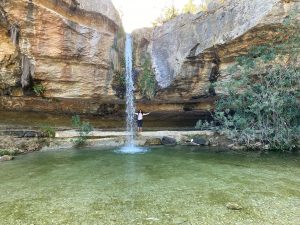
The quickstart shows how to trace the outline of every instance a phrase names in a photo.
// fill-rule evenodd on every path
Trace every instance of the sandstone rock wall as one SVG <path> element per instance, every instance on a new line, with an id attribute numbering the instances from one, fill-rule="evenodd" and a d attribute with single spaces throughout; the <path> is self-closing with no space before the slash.
<path id="1" fill-rule="evenodd" d="M 123 34 L 121 20 L 110 0 L 4 0 L 0 4 L 0 14 L 5 22 L 1 22 L 0 27 L 1 48 L 0 53 L 0 79 L 2 94 L 13 96 L 33 95 L 33 86 L 38 84 L 43 86 L 44 90 L 43 97 L 74 98 L 88 98 L 115 99 L 115 93 L 112 87 L 113 77 L 116 72 L 122 70 L 121 62 L 123 45 Z"/>
<path id="2" fill-rule="evenodd" d="M 286 0 L 255 0 L 251 1 L 245 0 L 228 0 L 223 3 L 209 5 L 209 12 L 201 13 L 195 15 L 189 14 L 182 15 L 162 25 L 151 30 L 138 30 L 134 32 L 135 44 L 136 67 L 140 66 L 142 59 L 150 55 L 152 60 L 153 67 L 159 87 L 156 95 L 156 99 L 167 101 L 188 101 L 205 98 L 215 95 L 215 90 L 210 90 L 211 83 L 217 80 L 228 79 L 227 67 L 233 64 L 234 57 L 247 53 L 250 47 L 270 42 L 275 37 L 280 35 L 277 28 L 282 27 L 286 17 L 293 12 L 299 18 L 300 1 L 296 0 L 284 1 Z"/>
<path id="3" fill-rule="evenodd" d="M 91 113 L 100 115 L 124 112 L 124 102 L 121 98 L 124 94 L 123 60 L 124 34 L 120 18 L 110 0 L 0 0 L 0 110 L 39 111 L 70 113 Z M 146 101 L 138 88 L 136 91 L 137 105 L 145 111 L 207 111 L 213 106 L 215 95 L 219 90 L 209 89 L 214 81 L 230 79 L 227 69 L 233 62 L 235 57 L 246 53 L 251 46 L 266 43 L 278 35 L 277 28 L 281 27 L 285 18 L 294 10 L 299 20 L 300 0 L 225 0 L 222 4 L 215 2 L 208 6 L 208 12 L 193 15 L 189 14 L 182 15 L 158 27 L 137 30 L 133 33 L 135 71 L 138 76 L 143 72 L 143 66 L 149 58 L 157 84 L 155 98 Z M 35 85 L 40 85 L 44 88 L 43 98 L 37 97 L 33 90 Z"/>

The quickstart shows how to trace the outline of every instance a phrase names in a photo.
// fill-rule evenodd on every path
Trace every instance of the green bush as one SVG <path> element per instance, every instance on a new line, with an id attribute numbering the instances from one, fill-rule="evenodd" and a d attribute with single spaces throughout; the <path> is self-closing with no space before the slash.
<path id="1" fill-rule="evenodd" d="M 48 125 L 43 125 L 41 128 L 41 130 L 44 136 L 52 138 L 56 137 L 55 136 L 55 129 Z"/>
<path id="2" fill-rule="evenodd" d="M 18 154 L 18 150 L 8 149 L 0 149 L 0 156 L 6 155 L 10 155 L 13 156 Z"/>
<path id="3" fill-rule="evenodd" d="M 218 129 L 223 131 L 236 143 L 244 145 L 250 148 L 268 148 L 273 150 L 290 151 L 297 148 L 297 140 L 299 139 L 300 107 L 299 101 L 300 93 L 300 70 L 298 60 L 300 38 L 299 37 L 299 24 L 295 23 L 298 27 L 294 28 L 292 24 L 278 31 L 278 36 L 274 41 L 269 44 L 253 47 L 247 55 L 241 56 L 236 58 L 236 65 L 229 69 L 229 73 L 233 76 L 229 81 L 218 84 L 224 93 L 216 103 L 216 107 L 214 115 L 215 123 L 219 125 Z M 199 121 L 197 127 L 201 127 L 204 123 Z"/>
<path id="4" fill-rule="evenodd" d="M 155 75 L 152 70 L 152 66 L 149 58 L 147 58 L 143 64 L 142 66 L 143 70 L 143 72 L 140 79 L 139 80 L 139 84 L 143 96 L 149 99 L 151 99 L 155 96 L 156 88 L 156 82 Z"/>
<path id="5" fill-rule="evenodd" d="M 126 94 L 126 78 L 124 73 L 117 71 L 116 71 L 113 79 L 113 83 L 112 86 L 115 91 L 117 96 L 122 99 L 123 99 Z"/>
<path id="6" fill-rule="evenodd" d="M 41 84 L 37 84 L 33 86 L 33 90 L 36 95 L 39 96 L 43 96 L 43 95 L 46 90 L 46 88 Z"/>
<path id="7" fill-rule="evenodd" d="M 88 139 L 88 135 L 93 129 L 92 125 L 88 122 L 82 122 L 79 116 L 77 115 L 76 115 L 72 117 L 72 123 L 73 127 L 79 130 L 79 134 L 80 136 L 75 139 L 71 140 L 75 143 L 76 146 L 81 146 L 85 144 L 87 139 Z"/>
<path id="8" fill-rule="evenodd" d="M 188 1 L 184 6 L 182 12 L 185 13 L 190 13 L 194 14 L 198 12 L 197 7 L 196 3 L 195 5 L 193 1 L 194 0 L 188 0 Z"/>
<path id="9" fill-rule="evenodd" d="M 209 121 L 211 122 L 204 120 L 205 121 L 201 120 L 200 120 L 196 123 L 195 127 L 196 129 L 203 130 L 210 130 L 214 128 L 215 126 L 214 121 Z"/>
<path id="10" fill-rule="evenodd" d="M 255 146 L 257 142 L 267 145 L 272 149 L 289 150 L 296 148 L 296 144 L 299 133 L 298 129 L 300 117 L 299 103 L 300 89 L 300 69 L 293 54 L 283 56 L 279 58 L 282 47 L 282 43 L 276 47 L 270 45 L 260 46 L 252 49 L 247 56 L 237 57 L 237 66 L 233 69 L 239 75 L 235 77 L 228 83 L 222 86 L 227 94 L 222 96 L 216 105 L 216 109 L 215 118 L 230 137 L 238 143 L 247 145 L 248 147 Z M 284 57 L 288 57 L 285 63 L 275 65 L 274 60 L 280 61 L 284 60 Z M 288 41 L 284 43 L 287 47 L 292 43 Z M 257 71 L 264 71 L 258 75 Z"/>
<path id="11" fill-rule="evenodd" d="M 172 5 L 168 7 L 164 9 L 164 10 L 161 16 L 155 20 L 152 24 L 154 25 L 152 26 L 157 26 L 161 25 L 178 16 L 179 14 L 179 10 L 173 5 Z"/>

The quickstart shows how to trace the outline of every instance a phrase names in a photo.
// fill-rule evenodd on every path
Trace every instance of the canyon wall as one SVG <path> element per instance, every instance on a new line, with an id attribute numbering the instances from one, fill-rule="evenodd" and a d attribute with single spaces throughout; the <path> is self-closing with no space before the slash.
<path id="1" fill-rule="evenodd" d="M 251 47 L 269 43 L 277 37 L 286 34 L 280 33 L 284 29 L 288 35 L 290 29 L 295 28 L 284 27 L 286 19 L 293 15 L 298 23 L 300 19 L 300 1 L 296 0 L 267 0 L 263 1 L 259 0 L 233 0 L 217 1 L 217 0 L 208 6 L 208 11 L 199 13 L 195 15 L 191 14 L 183 14 L 167 22 L 161 26 L 153 28 L 146 28 L 134 31 L 135 49 L 134 53 L 136 66 L 139 76 L 143 76 L 143 68 L 146 60 L 150 59 L 156 82 L 156 94 L 151 101 L 178 102 L 183 102 L 192 104 L 191 109 L 205 110 L 213 107 L 215 96 L 223 90 L 212 88 L 212 83 L 219 81 L 230 79 L 231 74 L 229 74 L 228 69 L 234 62 L 235 57 L 240 56 L 247 53 Z M 195 103 L 206 102 L 205 108 L 200 108 L 204 106 Z M 144 98 L 141 94 L 139 98 Z"/>
<path id="2" fill-rule="evenodd" d="M 103 115 L 108 115 L 124 112 L 124 94 L 125 90 L 124 73 L 124 33 L 119 15 L 110 0 L 0 0 L 0 110 L 11 110 L 62 113 L 81 113 Z M 252 46 L 268 43 L 276 37 L 282 35 L 279 30 L 283 27 L 284 22 L 292 13 L 299 20 L 300 0 L 229 0 L 221 1 L 217 0 L 209 5 L 208 11 L 195 14 L 183 14 L 159 27 L 139 29 L 133 32 L 135 74 L 137 106 L 146 111 L 173 112 L 182 112 L 191 111 L 205 114 L 208 110 L 212 109 L 220 89 L 211 87 L 214 82 L 230 79 L 228 69 L 234 62 L 235 57 L 246 54 Z"/>
<path id="3" fill-rule="evenodd" d="M 118 99 L 113 89 L 114 75 L 123 70 L 122 66 L 124 34 L 121 21 L 117 11 L 109 0 L 1 0 L 0 5 L 0 15 L 1 19 L 0 28 L 0 90 L 2 107 L 10 108 L 9 104 L 22 106 L 26 107 L 25 100 L 32 103 L 34 110 L 34 102 L 39 95 L 45 98 L 58 98 L 62 101 L 69 99 L 89 99 L 93 98 L 112 101 Z M 11 102 L 20 102 L 15 104 Z"/>

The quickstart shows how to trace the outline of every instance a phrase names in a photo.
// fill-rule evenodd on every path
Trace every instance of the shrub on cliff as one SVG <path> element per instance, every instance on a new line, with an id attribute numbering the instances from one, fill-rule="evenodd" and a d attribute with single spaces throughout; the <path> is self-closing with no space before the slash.
<path id="1" fill-rule="evenodd" d="M 165 9 L 162 15 L 153 22 L 153 26 L 156 26 L 161 25 L 178 16 L 179 15 L 179 11 L 173 4 L 172 6 L 165 8 Z"/>
<path id="2" fill-rule="evenodd" d="M 156 88 L 156 82 L 155 75 L 152 70 L 151 62 L 149 58 L 146 58 L 146 59 L 142 66 L 143 70 L 143 71 L 140 78 L 139 79 L 139 84 L 143 96 L 149 99 L 151 99 L 155 96 Z"/>
<path id="3" fill-rule="evenodd" d="M 234 141 L 239 144 L 245 145 L 250 148 L 260 148 L 267 147 L 273 150 L 289 151 L 293 149 L 297 148 L 297 139 L 299 139 L 300 109 L 299 96 L 300 98 L 300 78 L 299 57 L 298 55 L 300 39 L 298 23 L 291 23 L 286 27 L 279 31 L 280 37 L 269 44 L 252 48 L 247 55 L 241 56 L 236 58 L 236 65 L 231 68 L 229 72 L 233 77 L 228 81 L 219 84 L 224 93 L 217 102 L 214 117 L 217 128 L 223 131 Z"/>
<path id="4" fill-rule="evenodd" d="M 193 3 L 195 2 L 192 0 L 188 0 L 188 1 L 184 6 L 182 12 L 185 13 L 190 13 L 194 14 L 198 12 L 197 7 L 197 5 Z"/>
<path id="5" fill-rule="evenodd" d="M 256 146 L 258 142 L 264 145 L 269 145 L 271 149 L 290 150 L 296 147 L 297 136 L 299 135 L 298 130 L 300 116 L 299 112 L 299 103 L 297 97 L 300 96 L 299 87 L 300 70 L 290 65 L 284 66 L 276 65 L 264 74 L 254 76 L 246 70 L 242 71 L 239 77 L 222 86 L 227 93 L 216 103 L 215 120 L 219 122 L 223 131 L 227 133 L 231 139 L 240 144 L 244 144 L 250 148 Z M 255 66 L 251 66 L 249 70 L 255 70 Z M 243 65 L 241 68 L 245 68 Z"/>

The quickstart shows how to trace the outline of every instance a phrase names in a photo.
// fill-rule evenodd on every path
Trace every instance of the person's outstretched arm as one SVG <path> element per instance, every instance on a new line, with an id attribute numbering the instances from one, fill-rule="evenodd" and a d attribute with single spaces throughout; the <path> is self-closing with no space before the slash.
<path id="1" fill-rule="evenodd" d="M 147 113 L 143 113 L 144 116 L 149 115 L 151 112 Z"/>
<path id="2" fill-rule="evenodd" d="M 138 115 L 138 113 L 135 113 L 133 114 Z"/>

